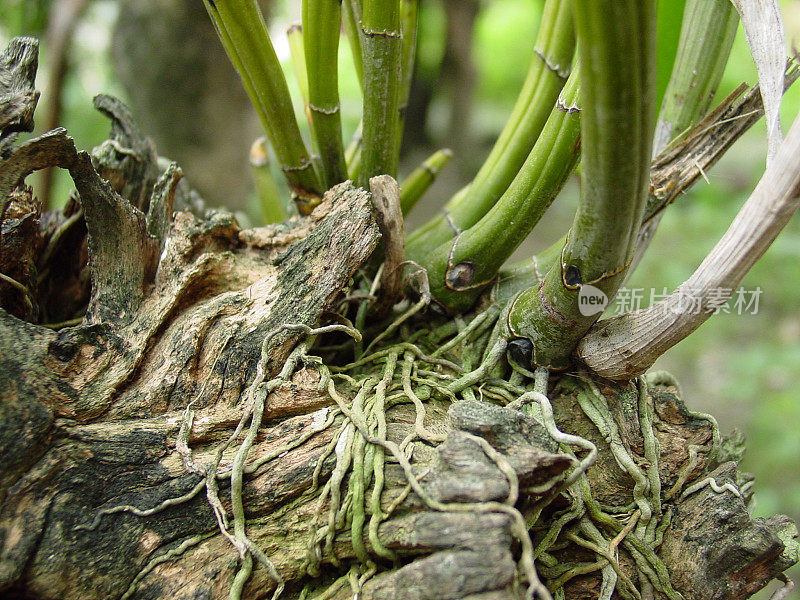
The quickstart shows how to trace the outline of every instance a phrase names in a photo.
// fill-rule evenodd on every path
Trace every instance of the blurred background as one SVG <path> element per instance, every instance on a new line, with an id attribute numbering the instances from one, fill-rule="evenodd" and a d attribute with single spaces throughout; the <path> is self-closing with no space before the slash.
<path id="1" fill-rule="evenodd" d="M 155 140 L 160 154 L 180 163 L 189 181 L 211 205 L 225 205 L 255 226 L 260 223 L 248 159 L 250 143 L 262 133 L 244 91 L 225 57 L 200 0 L 3 0 L 0 6 L 0 45 L 15 35 L 34 35 L 42 40 L 37 88 L 43 92 L 37 113 L 37 133 L 59 125 L 66 127 L 80 148 L 89 149 L 106 139 L 110 124 L 92 108 L 91 98 L 100 91 L 118 95 L 130 105 L 141 128 Z M 743 467 L 757 475 L 757 517 L 784 512 L 800 522 L 800 218 L 795 218 L 742 283 L 746 291 L 761 290 L 757 312 L 718 314 L 655 364 L 679 377 L 690 408 L 715 414 L 724 433 L 736 427 L 745 433 L 749 444 Z M 403 149 L 401 177 L 437 148 L 450 147 L 456 155 L 409 219 L 409 228 L 421 224 L 474 175 L 504 123 L 524 79 L 531 58 L 543 0 L 421 0 L 416 69 Z M 627 287 L 643 290 L 643 307 L 649 303 L 651 290 L 672 289 L 687 278 L 720 237 L 764 170 L 767 134 L 762 120 L 745 135 L 693 190 L 669 208 L 648 253 Z M 284 60 L 301 127 L 307 124 L 290 62 L 285 30 L 300 17 L 300 0 L 261 0 L 278 54 Z M 577 181 L 573 179 L 515 258 L 522 259 L 556 241 L 569 226 L 577 202 Z M 683 0 L 659 2 L 659 89 L 662 93 L 668 80 L 682 17 Z M 345 135 L 348 140 L 360 120 L 360 93 L 345 39 L 340 48 L 340 87 Z M 719 94 L 721 99 L 743 81 L 753 84 L 758 80 L 740 28 Z M 71 183 L 61 172 L 29 181 L 52 208 L 67 199 Z M 800 45 L 800 0 L 782 0 L 788 44 Z M 800 111 L 800 83 L 785 94 L 781 118 L 785 131 Z M 794 568 L 793 579 L 800 580 L 800 569 Z"/>

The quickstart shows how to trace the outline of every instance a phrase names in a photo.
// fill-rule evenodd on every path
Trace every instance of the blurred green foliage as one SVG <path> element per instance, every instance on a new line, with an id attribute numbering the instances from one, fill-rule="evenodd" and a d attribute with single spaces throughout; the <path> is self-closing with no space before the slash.
<path id="1" fill-rule="evenodd" d="M 46 25 L 49 11 L 52 0 L 5 0 L 0 6 L 0 21 L 4 34 L 18 35 L 23 34 L 32 35 L 37 32 L 43 32 Z"/>
<path id="2" fill-rule="evenodd" d="M 478 100 L 484 102 L 494 101 L 505 105 L 506 111 L 510 111 L 516 98 L 514 93 L 508 91 L 520 89 L 526 76 L 533 53 L 533 48 L 544 2 L 540 0 L 498 0 L 485 4 L 476 21 L 474 38 L 475 50 L 475 64 L 478 75 Z"/>

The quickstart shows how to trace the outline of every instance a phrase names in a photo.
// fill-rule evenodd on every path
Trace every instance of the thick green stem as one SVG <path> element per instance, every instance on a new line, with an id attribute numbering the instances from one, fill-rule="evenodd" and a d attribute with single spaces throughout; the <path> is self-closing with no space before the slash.
<path id="1" fill-rule="evenodd" d="M 398 161 L 397 129 L 399 118 L 399 98 L 401 77 L 402 37 L 400 26 L 399 0 L 364 0 L 362 19 L 360 24 L 363 61 L 363 137 L 362 162 L 359 174 L 359 184 L 367 189 L 369 179 L 377 175 L 386 174 L 396 177 Z"/>
<path id="2" fill-rule="evenodd" d="M 280 65 L 269 37 L 263 17 L 255 0 L 203 0 L 230 59 L 242 78 L 246 90 L 259 116 L 295 197 L 305 203 L 314 203 L 322 189 L 297 125 L 287 85 Z"/>
<path id="3" fill-rule="evenodd" d="M 646 201 L 652 137 L 655 76 L 655 3 L 648 0 L 573 0 L 572 5 L 580 49 L 583 158 L 581 200 L 559 263 L 549 270 L 542 285 L 530 288 L 517 296 L 509 313 L 508 324 L 512 335 L 528 338 L 533 344 L 532 360 L 535 364 L 555 368 L 565 367 L 577 343 L 600 315 L 592 310 L 591 298 L 612 298 L 623 281 L 633 255 Z"/>
<path id="4" fill-rule="evenodd" d="M 347 170 L 343 146 L 338 84 L 338 49 L 341 25 L 341 9 L 339 0 L 302 0 L 303 34 L 309 97 L 308 106 L 314 136 L 321 161 L 323 185 L 328 189 L 347 178 Z"/>
<path id="5" fill-rule="evenodd" d="M 519 171 L 532 149 L 569 74 L 575 47 L 575 40 L 569 0 L 547 0 L 545 5 L 529 71 L 512 113 L 494 147 L 466 192 L 453 198 L 445 209 L 445 214 L 440 214 L 409 237 L 408 254 L 414 259 L 424 256 L 453 237 L 452 222 L 458 230 L 467 229 L 479 221 L 503 194 Z"/>
<path id="6" fill-rule="evenodd" d="M 313 132 L 313 128 L 311 110 L 309 104 L 308 73 L 307 73 L 304 43 L 303 27 L 301 23 L 295 23 L 287 29 L 287 38 L 289 45 L 290 56 L 292 65 L 300 92 L 309 129 Z M 319 156 L 315 138 L 312 134 L 311 142 L 312 162 L 318 173 L 320 172 Z"/>
<path id="7" fill-rule="evenodd" d="M 742 84 L 688 131 L 652 161 L 650 177 L 651 192 L 648 197 L 636 252 L 629 274 L 649 239 L 651 228 L 657 222 L 664 209 L 676 199 L 683 196 L 724 154 L 734 143 L 758 121 L 764 113 L 758 85 L 748 90 L 746 84 Z M 564 238 L 530 259 L 504 267 L 499 274 L 498 283 L 493 292 L 494 300 L 505 303 L 522 290 L 541 281 L 544 275 L 558 260 L 566 239 Z M 786 89 L 799 77 L 800 71 L 791 65 L 787 69 L 785 83 Z"/>
<path id="8" fill-rule="evenodd" d="M 698 121 L 708 110 L 718 87 L 730 53 L 738 21 L 737 13 L 729 0 L 688 0 L 686 5 L 678 50 L 671 77 L 661 107 L 654 136 L 653 154 L 658 154 L 669 142 Z M 532 282 L 550 269 L 557 261 L 566 241 L 564 237 L 532 260 L 508 268 L 504 274 L 507 278 L 522 278 Z M 653 236 L 663 205 L 655 196 L 649 194 L 637 247 L 637 253 L 632 265 L 633 269 Z"/>
<path id="9" fill-rule="evenodd" d="M 441 245 L 421 263 L 427 270 L 433 296 L 450 310 L 459 311 L 469 308 L 485 288 L 492 282 L 497 271 L 530 232 L 562 188 L 580 156 L 580 122 L 578 105 L 579 79 L 577 70 L 570 77 L 534 147 L 509 187 L 490 211 L 477 224 Z"/>
<path id="10" fill-rule="evenodd" d="M 403 215 L 407 215 L 413 209 L 417 202 L 433 183 L 440 172 L 445 167 L 452 157 L 452 152 L 448 149 L 443 149 L 437 151 L 429 157 L 418 167 L 411 172 L 401 185 L 401 207 Z"/>
<path id="11" fill-rule="evenodd" d="M 677 55 L 657 120 L 654 138 L 653 155 L 657 155 L 674 139 L 693 125 L 706 114 L 716 93 L 729 57 L 739 20 L 737 12 L 730 0 L 687 0 Z M 635 269 L 652 240 L 663 213 L 659 210 L 648 210 L 654 216 L 645 215 L 646 222 L 638 235 L 636 252 L 630 270 Z M 653 205 L 654 198 L 648 198 L 648 209 Z"/>

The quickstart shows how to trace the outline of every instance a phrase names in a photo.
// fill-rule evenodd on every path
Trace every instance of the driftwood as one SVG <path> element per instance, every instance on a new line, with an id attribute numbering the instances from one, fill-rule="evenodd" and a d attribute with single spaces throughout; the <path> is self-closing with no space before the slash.
<path id="1" fill-rule="evenodd" d="M 712 418 L 688 412 L 668 378 L 604 386 L 569 375 L 550 385 L 553 421 L 515 399 L 506 406 L 430 391 L 422 424 L 409 392 L 385 406 L 386 437 L 363 443 L 387 450 L 376 537 L 343 524 L 324 532 L 333 495 L 319 492 L 336 477 L 348 432 L 359 426 L 352 396 L 334 397 L 327 367 L 297 352 L 321 322 L 346 331 L 335 311 L 348 300 L 353 278 L 378 246 L 381 231 L 370 194 L 347 183 L 332 189 L 311 216 L 264 228 L 242 230 L 228 213 L 205 210 L 180 180 L 180 169 L 153 170 L 155 157 L 115 100 L 100 99 L 115 123 L 111 141 L 90 158 L 61 129 L 3 151 L 0 174 L 8 205 L 0 248 L 3 272 L 16 283 L 0 282 L 0 593 L 8 599 L 228 598 L 247 554 L 238 535 L 220 525 L 220 513 L 234 512 L 237 442 L 221 453 L 215 469 L 207 469 L 238 427 L 257 422 L 241 476 L 248 539 L 267 557 L 274 572 L 259 563 L 245 583 L 242 598 L 267 598 L 282 583 L 284 597 L 350 598 L 359 582 L 361 599 L 502 600 L 525 597 L 525 587 L 537 576 L 570 599 L 597 598 L 615 567 L 616 597 L 635 597 L 642 588 L 656 597 L 738 600 L 763 587 L 797 560 L 796 528 L 787 518 L 750 519 L 747 508 L 752 492 L 748 477 L 736 471 L 742 440 L 720 438 Z M 42 215 L 23 177 L 44 165 L 68 168 L 79 194 L 61 215 Z M 458 366 L 447 360 L 424 357 L 441 378 Z M 66 313 L 57 313 L 65 281 L 75 293 Z M 647 473 L 650 502 L 643 502 L 642 485 L 630 473 Z M 86 313 L 67 323 L 48 323 L 55 313 L 70 320 L 81 307 Z M 579 465 L 588 466 L 596 447 L 597 461 L 567 486 Z M 422 426 L 427 437 L 402 446 Z M 263 417 L 256 421 L 258 397 L 263 400 Z M 535 572 L 528 561 L 539 547 Z M 603 548 L 593 541 L 602 527 Z"/>

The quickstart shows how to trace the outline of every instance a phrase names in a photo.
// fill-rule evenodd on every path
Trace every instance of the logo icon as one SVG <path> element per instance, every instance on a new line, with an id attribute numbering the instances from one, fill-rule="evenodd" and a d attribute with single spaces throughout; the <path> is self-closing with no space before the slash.
<path id="1" fill-rule="evenodd" d="M 608 304 L 608 297 L 603 291 L 596 287 L 588 284 L 583 284 L 578 293 L 578 304 L 579 312 L 584 316 L 591 316 L 603 312 Z"/>

